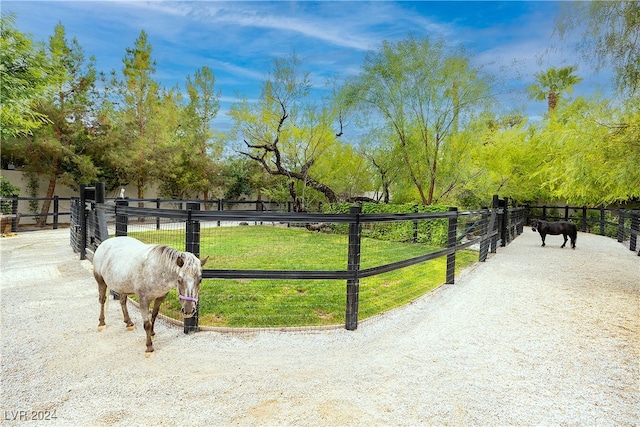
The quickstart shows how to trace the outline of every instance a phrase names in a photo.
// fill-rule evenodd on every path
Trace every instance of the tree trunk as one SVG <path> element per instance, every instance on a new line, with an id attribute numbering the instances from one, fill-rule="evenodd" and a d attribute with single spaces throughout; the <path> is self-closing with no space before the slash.
<path id="1" fill-rule="evenodd" d="M 143 179 L 139 178 L 137 184 L 137 193 L 138 199 L 143 199 L 144 197 L 144 183 Z M 138 207 L 143 208 L 144 206 L 144 202 L 140 201 L 138 203 Z M 145 221 L 145 217 L 138 217 L 138 221 L 143 222 Z"/>
<path id="2" fill-rule="evenodd" d="M 402 151 L 404 162 L 408 169 L 410 177 L 412 181 L 418 190 L 422 201 L 422 204 L 425 205 L 429 204 L 426 199 L 422 185 L 419 181 L 411 165 L 410 157 L 407 152 L 407 146 L 405 141 L 401 138 L 401 143 Z"/>
<path id="3" fill-rule="evenodd" d="M 434 194 L 436 181 L 435 175 L 433 175 L 430 179 L 429 186 L 429 190 L 428 197 L 426 205 L 431 205 L 433 201 Z"/>
<path id="4" fill-rule="evenodd" d="M 381 172 L 382 177 L 383 193 L 383 199 L 385 204 L 389 204 L 390 200 L 390 183 L 388 179 L 387 180 L 387 176 L 386 172 Z"/>
<path id="5" fill-rule="evenodd" d="M 138 199 L 143 199 L 144 197 L 144 183 L 142 179 L 138 179 L 137 186 L 137 195 Z M 138 203 L 138 207 L 142 208 L 143 206 L 144 208 L 144 202 L 140 201 Z"/>
<path id="6" fill-rule="evenodd" d="M 45 200 L 44 200 L 40 215 L 37 222 L 37 226 L 42 227 L 46 226 L 47 219 L 47 215 L 49 211 L 51 203 L 51 200 L 54 196 L 57 178 L 57 174 L 53 173 L 50 177 L 49 183 Z"/>
<path id="7" fill-rule="evenodd" d="M 452 87 L 453 110 L 453 114 L 452 125 L 453 126 L 452 131 L 454 134 L 458 133 L 459 127 L 459 112 L 460 108 L 459 93 L 458 83 L 454 80 Z"/>
<path id="8" fill-rule="evenodd" d="M 554 111 L 557 105 L 557 94 L 553 92 L 549 92 L 548 97 L 548 110 L 549 112 Z"/>
<path id="9" fill-rule="evenodd" d="M 290 180 L 289 183 L 289 192 L 291 197 L 293 201 L 293 211 L 296 212 L 306 212 L 306 208 L 303 206 L 302 201 L 298 195 L 295 189 L 295 184 L 294 180 Z"/>

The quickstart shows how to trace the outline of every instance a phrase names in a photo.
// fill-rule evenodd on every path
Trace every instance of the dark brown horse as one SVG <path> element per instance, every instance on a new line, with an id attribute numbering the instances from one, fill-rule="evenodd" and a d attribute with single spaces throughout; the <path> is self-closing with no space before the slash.
<path id="1" fill-rule="evenodd" d="M 545 246 L 545 238 L 547 234 L 554 235 L 558 235 L 562 234 L 564 238 L 564 242 L 560 248 L 564 248 L 568 240 L 567 236 L 571 237 L 571 245 L 574 250 L 577 237 L 577 229 L 575 225 L 569 222 L 563 221 L 551 222 L 535 219 L 533 219 L 531 224 L 533 232 L 538 231 L 542 240 L 542 246 Z"/>

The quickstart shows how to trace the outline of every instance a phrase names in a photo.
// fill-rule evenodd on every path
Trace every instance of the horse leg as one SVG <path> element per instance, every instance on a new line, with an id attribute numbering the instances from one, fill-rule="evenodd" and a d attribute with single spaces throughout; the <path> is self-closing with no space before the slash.
<path id="1" fill-rule="evenodd" d="M 561 248 L 564 248 L 567 242 L 568 238 L 566 233 L 563 233 L 564 242 L 561 246 Z"/>
<path id="2" fill-rule="evenodd" d="M 96 276 L 96 280 L 98 284 L 99 297 L 99 301 L 101 308 L 100 310 L 98 331 L 106 329 L 105 318 L 105 304 L 106 300 L 107 286 L 104 280 L 101 276 Z"/>
<path id="3" fill-rule="evenodd" d="M 545 243 L 546 233 L 540 233 L 540 234 L 542 241 L 542 247 L 546 246 L 545 245 Z"/>
<path id="4" fill-rule="evenodd" d="M 149 309 L 149 305 L 150 301 L 146 298 L 140 298 L 140 309 L 143 320 L 145 332 L 146 332 L 146 349 L 145 353 L 149 354 L 153 352 L 154 350 L 151 337 L 152 335 L 152 329 L 151 314 Z"/>
<path id="5" fill-rule="evenodd" d="M 156 318 L 158 314 L 160 306 L 166 298 L 167 294 L 163 296 L 155 299 L 153 309 L 151 321 L 151 336 L 155 336 L 154 327 Z"/>
<path id="6" fill-rule="evenodd" d="M 134 329 L 134 325 L 130 318 L 127 307 L 127 303 L 128 295 L 124 294 L 121 293 L 119 297 L 122 309 L 124 321 L 126 325 L 127 330 L 132 330 Z"/>

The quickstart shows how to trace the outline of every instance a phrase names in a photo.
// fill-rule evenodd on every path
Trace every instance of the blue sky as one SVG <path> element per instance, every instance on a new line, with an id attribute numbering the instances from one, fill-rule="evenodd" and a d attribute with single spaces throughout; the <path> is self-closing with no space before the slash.
<path id="1" fill-rule="evenodd" d="M 239 95 L 252 99 L 258 98 L 261 83 L 267 75 L 273 59 L 297 53 L 318 88 L 335 75 L 340 80 L 358 73 L 367 51 L 379 49 L 382 40 L 399 41 L 411 34 L 417 37 L 442 38 L 453 46 L 464 45 L 476 64 L 501 77 L 505 84 L 498 96 L 504 111 L 524 105 L 526 113 L 534 120 L 545 112 L 545 103 L 527 101 L 524 88 L 533 82 L 533 74 L 553 66 L 578 65 L 578 74 L 585 80 L 575 88 L 574 95 L 610 92 L 609 76 L 593 72 L 569 46 L 548 49 L 559 42 L 553 35 L 554 19 L 561 3 L 538 1 L 445 1 L 372 2 L 356 1 L 241 1 L 229 2 L 207 1 L 71 1 L 2 1 L 2 13 L 17 13 L 17 27 L 39 41 L 47 41 L 58 21 L 64 25 L 69 39 L 76 37 L 87 56 L 95 55 L 99 71 L 121 70 L 126 48 L 132 47 L 141 30 L 146 30 L 157 65 L 155 78 L 169 88 L 178 83 L 183 90 L 187 75 L 206 65 L 214 71 L 217 87 L 221 92 L 221 109 L 215 123 L 217 130 L 225 131 L 230 124 L 226 112 Z"/>

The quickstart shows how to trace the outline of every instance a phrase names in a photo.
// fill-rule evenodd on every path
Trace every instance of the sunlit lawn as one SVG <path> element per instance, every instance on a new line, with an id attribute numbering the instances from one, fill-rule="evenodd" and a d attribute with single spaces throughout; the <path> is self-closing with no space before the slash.
<path id="1" fill-rule="evenodd" d="M 341 324 L 345 322 L 346 284 L 345 280 L 234 280 L 212 279 L 203 281 L 200 292 L 199 307 L 199 326 L 262 327 L 307 326 Z M 200 257 L 211 256 L 204 269 L 273 270 L 347 270 L 348 235 L 311 232 L 305 229 L 264 226 L 202 228 L 201 233 Z M 424 263 L 360 280 L 359 316 L 361 320 L 406 304 L 425 294 L 445 281 L 446 256 Z M 422 255 L 440 249 L 421 244 L 394 242 L 363 238 L 361 245 L 361 268 L 368 268 Z M 184 230 L 161 230 L 128 235 L 150 243 L 165 243 L 184 250 Z M 477 252 L 461 251 L 457 253 L 456 270 L 463 268 L 477 261 Z M 169 295 L 163 309 L 165 314 L 178 318 L 179 303 L 174 289 Z"/>

